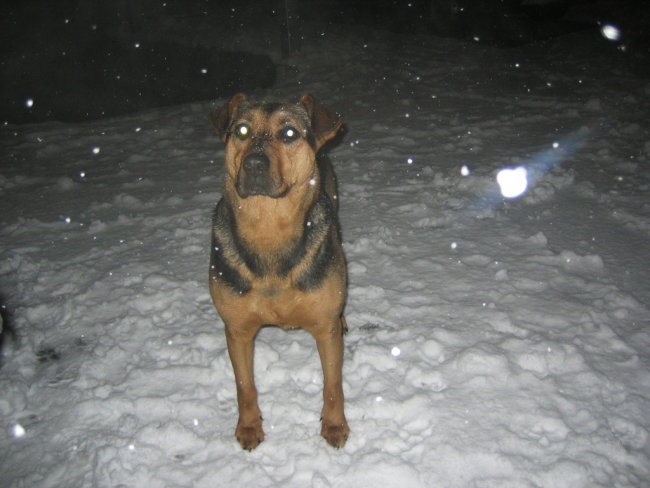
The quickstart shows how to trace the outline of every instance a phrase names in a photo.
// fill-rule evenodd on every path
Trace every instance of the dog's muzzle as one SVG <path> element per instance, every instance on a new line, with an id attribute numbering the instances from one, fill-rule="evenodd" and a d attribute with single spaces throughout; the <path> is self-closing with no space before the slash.
<path id="1" fill-rule="evenodd" d="M 242 198 L 255 195 L 262 195 L 275 197 L 277 192 L 277 186 L 271 175 L 269 158 L 264 153 L 251 153 L 245 157 L 238 175 L 237 190 L 239 194 Z"/>

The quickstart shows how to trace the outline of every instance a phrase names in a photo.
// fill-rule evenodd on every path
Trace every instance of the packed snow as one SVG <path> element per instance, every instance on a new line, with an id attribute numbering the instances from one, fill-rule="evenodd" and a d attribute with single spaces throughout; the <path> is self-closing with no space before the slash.
<path id="1" fill-rule="evenodd" d="M 600 34 L 599 27 L 515 48 L 386 31 L 319 25 L 307 30 L 301 51 L 282 63 L 275 88 L 251 95 L 296 100 L 306 91 L 344 116 L 346 136 L 329 150 L 340 184 L 340 215 L 350 281 L 344 373 L 347 417 L 352 431 L 345 449 L 331 449 L 320 436 L 321 368 L 312 338 L 304 332 L 264 328 L 256 341 L 256 374 L 267 439 L 253 453 L 242 451 L 233 435 L 237 416 L 234 381 L 222 326 L 208 294 L 207 275 L 211 212 L 220 195 L 223 149 L 206 116 L 225 97 L 83 123 L 6 124 L 2 127 L 0 288 L 12 328 L 5 326 L 0 384 L 0 470 L 3 487 L 213 487 L 217 486 L 300 487 L 641 487 L 650 485 L 650 126 L 650 80 L 642 51 Z"/>

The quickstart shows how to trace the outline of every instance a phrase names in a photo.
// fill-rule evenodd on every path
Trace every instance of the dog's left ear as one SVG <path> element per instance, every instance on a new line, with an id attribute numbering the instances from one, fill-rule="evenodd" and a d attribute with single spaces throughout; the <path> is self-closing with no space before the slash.
<path id="1" fill-rule="evenodd" d="M 221 140 L 225 143 L 227 138 L 227 134 L 230 124 L 235 113 L 240 104 L 246 100 L 244 93 L 238 93 L 233 96 L 229 102 L 224 105 L 215 113 L 210 114 L 210 120 Z"/>
<path id="2" fill-rule="evenodd" d="M 342 121 L 338 114 L 334 113 L 318 102 L 309 93 L 302 96 L 299 102 L 306 110 L 311 122 L 312 130 L 315 136 L 317 149 L 321 147 L 328 141 L 335 137 L 342 125 Z"/>

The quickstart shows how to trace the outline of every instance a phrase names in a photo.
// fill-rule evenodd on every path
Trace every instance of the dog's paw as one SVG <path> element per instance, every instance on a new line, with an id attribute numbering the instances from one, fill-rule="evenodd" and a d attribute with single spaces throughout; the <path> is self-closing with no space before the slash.
<path id="1" fill-rule="evenodd" d="M 259 425 L 247 426 L 239 425 L 236 430 L 236 437 L 241 446 L 244 450 L 251 451 L 257 447 L 264 439 L 264 432 L 260 423 Z"/>
<path id="2" fill-rule="evenodd" d="M 321 435 L 329 444 L 335 448 L 340 448 L 344 447 L 349 435 L 350 430 L 347 423 L 341 424 L 328 424 L 323 422 L 321 430 Z"/>

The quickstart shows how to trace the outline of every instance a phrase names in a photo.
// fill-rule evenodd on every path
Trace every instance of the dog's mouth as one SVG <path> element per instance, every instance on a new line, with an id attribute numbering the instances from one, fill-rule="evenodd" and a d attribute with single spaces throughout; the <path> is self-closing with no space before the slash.
<path id="1" fill-rule="evenodd" d="M 253 196 L 265 196 L 273 198 L 281 198 L 287 194 L 289 189 L 283 187 L 281 178 L 275 176 L 271 170 L 271 164 L 269 159 L 264 153 L 251 153 L 245 157 L 239 171 L 237 178 L 237 192 L 241 198 L 245 198 Z"/>
<path id="2" fill-rule="evenodd" d="M 243 199 L 250 197 L 257 196 L 264 196 L 276 199 L 282 198 L 286 196 L 289 192 L 289 188 L 281 189 L 271 189 L 266 186 L 250 185 L 251 186 L 237 184 L 237 189 L 238 195 Z"/>

